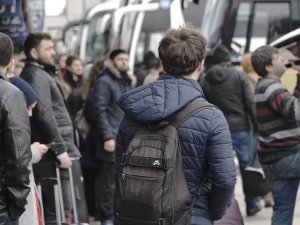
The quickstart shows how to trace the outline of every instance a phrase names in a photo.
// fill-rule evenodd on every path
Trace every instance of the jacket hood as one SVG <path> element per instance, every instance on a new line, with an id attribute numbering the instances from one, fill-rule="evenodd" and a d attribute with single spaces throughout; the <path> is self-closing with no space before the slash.
<path id="1" fill-rule="evenodd" d="M 189 103 L 198 98 L 203 98 L 204 96 L 203 92 L 200 86 L 197 81 L 180 77 L 179 76 L 163 75 L 160 79 L 154 82 L 137 88 L 123 94 L 119 100 L 118 104 L 125 114 L 134 119 L 147 123 L 160 121 L 167 118 L 171 115 L 182 108 Z"/>
<path id="2" fill-rule="evenodd" d="M 229 64 L 219 64 L 211 67 L 207 72 L 205 78 L 208 82 L 213 83 L 221 83 L 229 77 L 229 76 L 232 72 L 231 65 Z"/>

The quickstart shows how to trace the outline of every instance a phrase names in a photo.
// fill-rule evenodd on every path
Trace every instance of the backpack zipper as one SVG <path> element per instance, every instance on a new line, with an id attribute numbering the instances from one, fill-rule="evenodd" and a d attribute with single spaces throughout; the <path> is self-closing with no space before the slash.
<path id="1" fill-rule="evenodd" d="M 163 179 L 164 178 L 156 177 L 150 177 L 137 175 L 122 173 L 121 175 L 121 179 L 124 183 L 126 177 L 129 177 L 133 179 L 138 179 L 138 178 L 149 181 L 158 181 Z"/>

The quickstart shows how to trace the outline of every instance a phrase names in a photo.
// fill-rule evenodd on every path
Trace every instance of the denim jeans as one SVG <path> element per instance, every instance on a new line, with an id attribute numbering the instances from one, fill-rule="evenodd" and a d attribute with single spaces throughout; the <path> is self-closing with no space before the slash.
<path id="1" fill-rule="evenodd" d="M 206 218 L 194 216 L 192 216 L 191 220 L 191 224 L 189 225 L 200 225 L 198 224 L 205 225 L 213 225 L 213 222 L 210 220 Z"/>
<path id="2" fill-rule="evenodd" d="M 275 180 L 271 181 L 272 191 L 274 199 L 273 213 L 272 218 L 272 225 L 292 225 L 293 223 L 293 217 L 294 211 L 297 192 L 299 185 L 300 178 L 293 178 L 295 179 L 279 180 Z"/>
<path id="3" fill-rule="evenodd" d="M 231 132 L 231 136 L 233 148 L 237 155 L 239 162 L 240 171 L 243 171 L 246 167 L 251 165 L 253 160 L 254 153 L 253 148 L 254 150 L 253 143 L 253 134 L 251 130 L 247 130 L 249 131 Z M 252 208 L 256 207 L 256 203 L 257 201 L 255 197 L 251 196 L 245 196 L 245 200 L 247 208 Z"/>
<path id="4" fill-rule="evenodd" d="M 263 168 L 266 176 L 271 182 L 272 191 L 274 198 L 274 202 L 272 220 L 272 225 L 292 225 L 296 198 L 297 193 L 299 185 L 300 177 L 300 150 L 298 152 L 292 155 L 283 158 L 279 161 L 271 165 L 263 164 Z"/>

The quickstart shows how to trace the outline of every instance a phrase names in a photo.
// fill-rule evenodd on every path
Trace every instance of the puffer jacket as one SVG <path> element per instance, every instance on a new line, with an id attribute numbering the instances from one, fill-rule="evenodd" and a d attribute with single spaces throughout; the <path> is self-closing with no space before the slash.
<path id="1" fill-rule="evenodd" d="M 0 75 L 0 119 L 1 123 L 0 134 L 0 225 L 4 225 L 9 221 L 18 219 L 25 209 L 26 202 L 26 198 L 30 190 L 29 183 L 29 168 L 28 166 L 31 159 L 30 140 L 30 128 L 29 119 L 27 113 L 27 109 L 24 97 L 21 91 L 4 79 L 4 76 Z"/>
<path id="2" fill-rule="evenodd" d="M 244 73 L 235 69 L 232 65 L 224 64 L 219 64 L 211 67 L 207 72 L 205 76 L 202 80 L 201 85 L 206 98 L 209 102 L 219 107 L 224 114 L 227 121 L 232 132 L 247 131 L 253 126 L 254 129 L 257 130 L 255 115 L 255 103 L 254 94 L 251 90 L 251 83 L 249 77 Z"/>
<path id="3" fill-rule="evenodd" d="M 33 111 L 33 117 L 31 118 L 32 134 L 32 142 L 37 141 L 46 144 L 53 142 L 55 143 L 52 148 L 56 156 L 66 152 L 72 157 L 76 158 L 81 156 L 77 148 L 74 143 L 74 130 L 71 118 L 58 82 L 53 78 L 55 68 L 50 66 L 44 65 L 35 61 L 28 61 L 25 66 L 20 76 L 31 85 L 38 95 L 38 102 Z"/>
<path id="4" fill-rule="evenodd" d="M 191 195 L 196 198 L 194 206 L 197 217 L 213 220 L 221 219 L 232 197 L 236 181 L 236 172 L 233 158 L 231 138 L 228 125 L 221 111 L 214 107 L 210 107 L 202 110 L 196 113 L 181 124 L 178 128 L 179 137 L 181 142 L 184 172 Z M 131 119 L 144 123 L 148 123 L 161 121 L 169 117 L 181 109 L 189 103 L 197 101 L 205 101 L 202 89 L 196 81 L 176 76 L 166 75 L 162 75 L 159 80 L 132 90 L 122 95 L 119 101 L 119 105 L 126 114 L 120 126 L 117 138 L 116 161 L 116 170 L 120 168 L 120 160 L 121 155 L 126 149 L 135 132 L 137 131 L 137 125 L 129 123 Z M 197 194 L 201 183 L 205 180 L 206 175 L 209 175 L 209 181 L 205 183 L 200 195 Z M 116 189 L 118 186 L 118 181 L 116 178 Z M 201 224 L 201 218 L 198 222 Z"/>
<path id="5" fill-rule="evenodd" d="M 97 80 L 93 89 L 86 102 L 85 109 L 85 116 L 91 123 L 91 130 L 87 138 L 87 142 L 86 151 L 83 152 L 83 162 L 90 165 L 96 163 L 95 159 L 110 161 L 114 161 L 115 157 L 115 154 L 104 150 L 104 141 L 116 138 L 117 131 L 124 114 L 117 104 L 117 102 L 121 95 L 125 92 L 132 89 L 132 80 L 127 73 L 122 74 L 115 68 L 110 60 L 105 62 L 106 69 L 102 72 Z"/>

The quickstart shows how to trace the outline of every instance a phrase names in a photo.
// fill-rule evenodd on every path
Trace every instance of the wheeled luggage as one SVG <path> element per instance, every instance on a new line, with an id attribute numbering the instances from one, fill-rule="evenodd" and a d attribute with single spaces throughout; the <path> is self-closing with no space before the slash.
<path id="1" fill-rule="evenodd" d="M 41 181 L 44 182 L 52 183 L 54 191 L 55 210 L 56 218 L 56 223 L 47 223 L 47 225 L 90 225 L 87 223 L 83 223 L 79 222 L 77 205 L 76 200 L 75 194 L 74 183 L 72 168 L 68 168 L 68 172 L 70 184 L 70 191 L 72 202 L 73 220 L 75 221 L 72 223 L 67 223 L 65 213 L 65 209 L 64 205 L 62 188 L 61 181 L 60 169 L 56 165 L 56 177 L 54 178 L 45 178 Z M 38 187 L 41 188 L 41 186 Z"/>
<path id="2" fill-rule="evenodd" d="M 84 188 L 83 177 L 82 173 L 80 160 L 72 160 L 72 164 L 73 182 L 74 191 L 76 202 L 78 218 L 78 221 L 83 222 L 89 221 L 89 218 L 87 205 L 85 193 Z"/>

